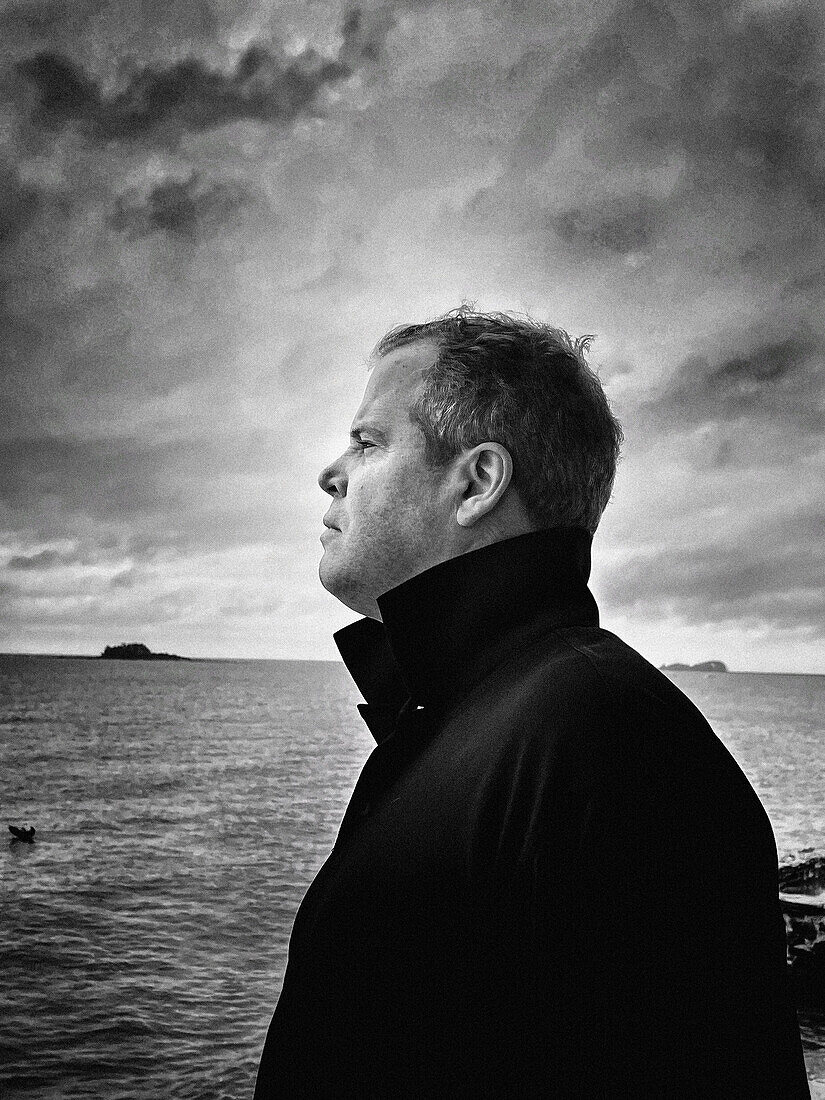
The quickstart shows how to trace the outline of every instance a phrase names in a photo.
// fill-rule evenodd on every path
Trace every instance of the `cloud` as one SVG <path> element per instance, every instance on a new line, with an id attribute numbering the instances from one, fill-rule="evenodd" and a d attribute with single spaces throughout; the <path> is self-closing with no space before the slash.
<path id="1" fill-rule="evenodd" d="M 238 184 L 207 180 L 194 170 L 188 177 L 165 179 L 151 187 L 146 194 L 134 188 L 118 197 L 109 220 L 114 229 L 128 231 L 138 236 L 163 231 L 183 237 L 194 237 L 202 230 L 219 228 L 231 219 L 237 211 L 251 201 L 250 190 Z"/>
<path id="2" fill-rule="evenodd" d="M 141 579 L 140 571 L 130 565 L 125 567 L 111 577 L 109 584 L 112 589 L 131 589 L 135 587 Z"/>
<path id="3" fill-rule="evenodd" d="M 48 128 L 59 129 L 68 123 L 77 120 L 90 122 L 96 118 L 102 107 L 101 94 L 97 83 L 67 57 L 53 52 L 43 51 L 18 64 L 17 71 L 37 89 L 40 99 L 36 121 Z"/>
<path id="4" fill-rule="evenodd" d="M 550 223 L 561 239 L 567 243 L 590 250 L 595 248 L 624 255 L 646 249 L 659 234 L 664 204 L 642 193 L 628 195 L 608 196 L 588 206 L 569 208 L 551 216 Z"/>
<path id="5" fill-rule="evenodd" d="M 340 61 L 355 68 L 364 62 L 377 62 L 383 50 L 387 35 L 395 23 L 394 15 L 389 8 L 379 7 L 368 13 L 359 8 L 352 8 L 346 14 L 342 27 L 343 43 L 338 55 Z"/>
<path id="6" fill-rule="evenodd" d="M 821 340 L 805 328 L 795 331 L 788 321 L 773 319 L 772 323 L 758 322 L 748 331 L 735 335 L 717 334 L 715 353 L 694 354 L 684 359 L 666 379 L 658 394 L 643 405 L 643 411 L 672 428 L 688 431 L 702 425 L 717 425 L 744 421 L 769 425 L 786 433 L 790 427 L 797 433 L 820 434 L 825 428 L 825 396 L 823 390 L 825 359 Z M 799 444 L 795 437 L 785 448 L 795 450 Z"/>
<path id="7" fill-rule="evenodd" d="M 775 512 L 716 529 L 697 532 L 693 540 L 681 546 L 663 543 L 630 553 L 602 579 L 601 589 L 606 607 L 653 617 L 670 614 L 692 623 L 736 623 L 748 627 L 801 631 L 812 637 L 825 636 L 825 593 L 821 581 L 825 566 L 825 548 L 820 534 L 825 527 L 825 513 L 805 506 L 794 513 Z"/>
<path id="8" fill-rule="evenodd" d="M 9 243 L 27 228 L 37 214 L 41 204 L 41 195 L 39 190 L 21 179 L 19 172 L 15 166 L 0 163 L 0 192 L 3 196 L 3 201 L 0 207 L 0 247 Z"/>
<path id="9" fill-rule="evenodd" d="M 45 49 L 19 62 L 16 72 L 37 91 L 38 100 L 32 119 L 45 130 L 60 131 L 74 124 L 88 137 L 97 143 L 141 141 L 174 145 L 186 134 L 206 132 L 240 120 L 287 126 L 300 117 L 318 113 L 320 93 L 336 87 L 377 56 L 390 22 L 385 19 L 367 19 L 355 10 L 346 17 L 343 28 L 343 42 L 336 56 L 326 57 L 309 46 L 293 56 L 260 40 L 249 44 L 229 70 L 219 69 L 192 55 L 164 66 L 150 65 L 135 68 L 117 90 L 110 90 L 63 52 Z"/>
<path id="10" fill-rule="evenodd" d="M 824 201 L 825 164 L 820 153 L 823 133 L 821 106 L 825 86 L 821 65 L 822 36 L 813 5 L 767 7 L 743 19 L 731 8 L 722 38 L 706 56 L 695 58 L 684 70 L 680 84 L 680 105 L 686 109 L 685 142 L 698 165 L 713 160 L 722 165 L 739 165 L 752 179 L 783 191 L 799 190 L 812 204 L 819 205 Z M 678 133 L 684 123 L 670 115 L 673 132 Z"/>
<path id="11" fill-rule="evenodd" d="M 194 43 L 210 42 L 221 33 L 222 23 L 231 22 L 232 16 L 245 15 L 249 5 L 246 0 L 236 0 L 228 14 L 210 0 L 142 0 L 138 5 L 132 0 L 9 0 L 0 11 L 4 43 L 15 51 L 34 42 L 45 42 L 78 47 L 91 41 L 109 56 L 117 55 L 119 45 L 127 44 L 130 51 L 150 49 L 153 44 Z"/>
<path id="12" fill-rule="evenodd" d="M 677 260 L 683 271 L 744 267 L 783 286 L 814 277 L 824 264 L 820 218 L 825 196 L 825 60 L 822 8 L 808 0 L 774 5 L 707 4 L 625 0 L 604 19 L 592 18 L 584 33 L 543 48 L 527 47 L 510 71 L 512 79 L 535 84 L 534 99 L 501 154 L 502 170 L 467 206 L 468 221 L 486 226 L 541 234 L 549 262 L 572 256 L 599 264 L 649 252 L 660 266 Z"/>
<path id="13" fill-rule="evenodd" d="M 12 569 L 24 571 L 57 564 L 56 557 L 38 557 L 41 551 L 53 551 L 49 543 L 70 538 L 88 548 L 107 545 L 141 560 L 153 560 L 159 553 L 232 548 L 279 537 L 289 542 L 317 534 L 322 505 L 314 477 L 319 464 L 294 468 L 292 457 L 297 445 L 285 441 L 275 422 L 269 431 L 253 431 L 236 424 L 224 434 L 194 432 L 174 439 L 126 438 L 84 439 L 36 435 L 0 443 L 0 531 L 15 532 L 30 544 L 12 556 L 19 559 Z M 305 514 L 305 497 L 315 501 L 314 513 Z"/>
<path id="14" fill-rule="evenodd" d="M 709 7 L 699 2 L 678 5 L 644 0 L 622 4 L 547 85 L 531 121 L 522 132 L 521 149 L 533 156 L 549 152 L 547 140 L 538 140 L 541 113 L 549 145 L 564 122 L 578 119 L 578 106 L 596 93 L 595 110 L 584 117 L 586 152 L 601 163 L 641 165 L 659 157 L 664 149 L 686 154 L 698 186 L 709 169 L 786 189 L 801 188 L 812 202 L 822 202 L 821 110 L 823 90 L 821 21 L 812 3 L 785 4 L 748 10 L 733 2 Z"/>
<path id="15" fill-rule="evenodd" d="M 180 446 L 153 447 L 148 441 L 100 439 L 85 440 L 40 435 L 0 442 L 0 500 L 10 514 L 20 513 L 34 517 L 39 512 L 43 518 L 53 515 L 58 526 L 74 513 L 82 512 L 100 517 L 120 520 L 176 503 L 173 474 L 180 461 Z M 169 470 L 165 493 L 162 484 L 165 468 Z"/>
<path id="16" fill-rule="evenodd" d="M 6 563 L 6 568 L 13 571 L 44 571 L 55 567 L 73 563 L 78 559 L 74 551 L 63 551 L 52 548 L 47 548 L 29 555 L 23 554 L 13 555 Z"/>

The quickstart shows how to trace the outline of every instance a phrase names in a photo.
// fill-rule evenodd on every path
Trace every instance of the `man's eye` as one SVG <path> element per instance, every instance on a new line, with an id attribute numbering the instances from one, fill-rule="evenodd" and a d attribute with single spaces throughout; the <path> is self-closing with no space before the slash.
<path id="1" fill-rule="evenodd" d="M 375 446 L 373 442 L 365 439 L 356 439 L 355 442 L 357 446 L 363 449 Z"/>

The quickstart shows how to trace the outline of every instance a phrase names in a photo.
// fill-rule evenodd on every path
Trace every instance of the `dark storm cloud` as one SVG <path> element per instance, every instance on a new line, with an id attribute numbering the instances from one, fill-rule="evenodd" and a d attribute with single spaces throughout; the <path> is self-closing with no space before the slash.
<path id="1" fill-rule="evenodd" d="M 362 62 L 376 62 L 380 57 L 388 32 L 394 24 L 394 18 L 390 10 L 379 8 L 369 13 L 357 8 L 350 9 L 344 19 L 342 27 L 343 45 L 339 53 L 339 60 L 355 67 Z"/>
<path id="2" fill-rule="evenodd" d="M 251 43 L 230 70 L 224 71 L 191 56 L 164 67 L 145 66 L 132 72 L 118 91 L 107 92 L 98 81 L 65 53 L 44 50 L 19 62 L 16 70 L 37 91 L 38 99 L 33 120 L 45 129 L 59 131 L 74 123 L 96 142 L 145 140 L 173 144 L 185 133 L 207 131 L 243 119 L 286 125 L 317 110 L 317 98 L 324 89 L 341 83 L 359 67 L 377 56 L 389 23 L 377 17 L 366 20 L 357 9 L 346 16 L 343 28 L 343 44 L 336 57 L 325 57 L 310 47 L 293 57 L 264 42 Z"/>
<path id="3" fill-rule="evenodd" d="M 249 190 L 238 185 L 206 180 L 197 171 L 182 179 L 174 177 L 159 182 L 145 194 L 133 190 L 117 198 L 109 223 L 117 230 L 126 230 L 137 235 L 144 235 L 157 231 L 164 231 L 184 237 L 192 237 L 205 228 L 216 228 L 229 220 L 236 211 L 252 199 Z"/>
<path id="4" fill-rule="evenodd" d="M 21 180 L 18 170 L 13 166 L 0 163 L 0 193 L 3 197 L 0 206 L 0 247 L 9 242 L 22 233 L 35 217 L 41 204 L 40 191 Z"/>
<path id="5" fill-rule="evenodd" d="M 699 425 L 741 421 L 766 422 L 779 427 L 793 426 L 795 432 L 820 433 L 825 427 L 825 407 L 823 389 L 825 358 L 819 341 L 809 333 L 776 334 L 765 340 L 763 330 L 743 334 L 738 341 L 722 337 L 716 355 L 693 355 L 681 362 L 654 399 L 645 404 L 645 411 L 663 421 L 689 430 Z"/>
<path id="6" fill-rule="evenodd" d="M 40 98 L 35 120 L 48 129 L 59 130 L 74 122 L 90 137 L 100 142 L 151 139 L 174 142 L 187 132 L 205 131 L 242 119 L 284 124 L 311 110 L 316 96 L 324 86 L 338 82 L 350 73 L 349 67 L 336 60 L 326 60 L 311 50 L 293 59 L 276 56 L 261 44 L 251 45 L 228 74 L 211 68 L 196 58 L 185 59 L 165 69 L 145 68 L 133 76 L 122 91 L 107 97 L 97 82 L 66 57 L 43 51 L 19 65 L 19 72 L 36 87 Z"/>
<path id="7" fill-rule="evenodd" d="M 657 236 L 662 218 L 662 204 L 643 194 L 611 197 L 589 206 L 570 208 L 551 216 L 551 226 L 562 240 L 575 246 L 601 249 L 622 254 L 639 251 L 648 247 Z"/>
<path id="8" fill-rule="evenodd" d="M 820 534 L 825 527 L 825 512 L 808 510 L 792 515 L 766 515 L 743 526 L 713 530 L 708 541 L 641 553 L 623 562 L 620 568 L 603 580 L 602 596 L 612 608 L 657 614 L 671 612 L 693 623 L 733 622 L 787 629 L 802 629 L 817 637 L 825 634 L 825 591 L 820 580 L 825 572 L 825 545 Z"/>
<path id="9" fill-rule="evenodd" d="M 46 549 L 29 555 L 13 555 L 5 565 L 11 571 L 35 572 L 44 571 L 56 567 L 74 563 L 78 560 L 76 552 L 66 552 L 54 549 Z"/>

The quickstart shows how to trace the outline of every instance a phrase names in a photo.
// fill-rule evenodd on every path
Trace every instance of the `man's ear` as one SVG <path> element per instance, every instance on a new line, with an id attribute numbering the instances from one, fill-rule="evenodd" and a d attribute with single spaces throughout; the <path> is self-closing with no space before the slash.
<path id="1" fill-rule="evenodd" d="M 464 527 L 472 526 L 495 508 L 510 484 L 513 472 L 512 458 L 506 447 L 494 442 L 485 442 L 474 447 L 463 456 L 460 472 L 464 490 L 456 514 L 457 523 Z"/>

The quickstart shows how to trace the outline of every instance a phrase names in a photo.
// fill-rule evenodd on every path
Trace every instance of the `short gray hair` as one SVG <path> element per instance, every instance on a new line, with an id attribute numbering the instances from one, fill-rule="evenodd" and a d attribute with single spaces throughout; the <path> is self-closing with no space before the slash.
<path id="1" fill-rule="evenodd" d="M 463 450 L 485 441 L 497 442 L 509 449 L 514 465 L 513 482 L 533 524 L 538 528 L 578 526 L 594 533 L 611 494 L 622 437 L 621 427 L 612 413 L 598 377 L 584 359 L 592 337 L 572 338 L 564 331 L 529 318 L 505 313 L 479 313 L 464 305 L 428 322 L 392 328 L 378 343 L 374 355 L 382 356 L 397 348 L 423 340 L 435 340 L 439 350 L 435 364 L 424 374 L 425 387 L 410 413 L 424 435 L 427 459 L 435 466 L 444 465 Z"/>

